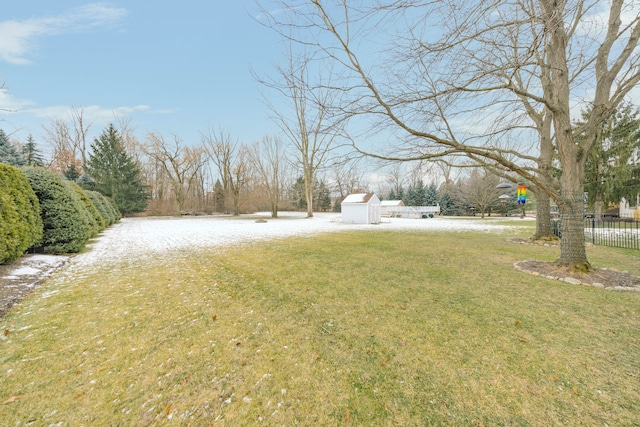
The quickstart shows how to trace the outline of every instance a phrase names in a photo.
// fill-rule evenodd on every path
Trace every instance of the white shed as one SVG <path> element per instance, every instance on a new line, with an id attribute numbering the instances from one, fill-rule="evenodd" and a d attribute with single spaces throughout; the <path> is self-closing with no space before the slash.
<path id="1" fill-rule="evenodd" d="M 372 192 L 366 194 L 362 193 L 358 194 L 351 194 L 344 199 L 341 204 L 342 222 L 346 223 L 363 224 L 375 224 L 380 223 L 381 215 L 379 198 Z"/>

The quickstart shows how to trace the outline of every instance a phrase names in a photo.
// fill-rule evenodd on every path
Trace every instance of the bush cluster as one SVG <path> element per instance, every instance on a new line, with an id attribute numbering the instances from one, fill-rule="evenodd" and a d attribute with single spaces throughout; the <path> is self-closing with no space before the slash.
<path id="1" fill-rule="evenodd" d="M 0 263 L 9 263 L 16 259 L 31 247 L 53 254 L 74 253 L 80 251 L 91 237 L 95 237 L 100 231 L 120 219 L 120 215 L 107 198 L 96 192 L 85 192 L 76 183 L 65 180 L 59 175 L 40 167 L 26 167 L 21 170 L 4 164 L 0 164 Z"/>
<path id="2" fill-rule="evenodd" d="M 17 168 L 0 162 L 0 264 L 11 263 L 23 254 L 26 250 L 39 242 L 43 232 L 43 226 L 40 214 L 40 205 L 37 197 L 24 173 Z"/>

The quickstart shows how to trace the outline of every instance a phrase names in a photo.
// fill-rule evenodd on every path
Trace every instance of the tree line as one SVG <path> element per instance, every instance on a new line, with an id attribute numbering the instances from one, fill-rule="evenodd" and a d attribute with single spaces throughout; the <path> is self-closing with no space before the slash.
<path id="1" fill-rule="evenodd" d="M 12 141 L 0 128 L 0 162 L 18 166 L 43 166 L 88 190 L 96 191 L 114 201 L 119 211 L 126 215 L 142 212 L 161 215 L 226 213 L 237 214 L 244 212 L 269 211 L 275 218 L 280 210 L 308 210 L 304 177 L 296 172 L 294 162 L 281 138 L 267 137 L 251 145 L 241 144 L 224 131 L 210 131 L 202 136 L 200 145 L 188 146 L 177 136 L 167 139 L 151 131 L 143 144 L 132 134 L 126 122 L 121 122 L 119 130 L 112 123 L 91 143 L 78 144 L 71 129 L 84 129 L 79 134 L 88 135 L 82 110 L 74 110 L 72 126 L 60 121 L 52 122 L 47 129 L 48 142 L 53 157 L 46 159 L 31 136 L 23 143 Z M 443 162 L 439 165 L 442 184 L 424 184 L 422 166 L 408 173 L 397 168 L 389 170 L 386 183 L 378 186 L 381 199 L 401 200 L 408 206 L 440 205 L 442 215 L 501 214 L 518 212 L 514 194 L 495 188 L 502 178 L 488 168 L 468 167 L 469 172 L 454 180 L 450 178 L 452 167 Z M 609 206 L 617 204 L 624 197 L 633 203 L 640 189 L 640 111 L 628 103 L 623 103 L 603 126 L 603 137 L 587 158 L 585 188 L 591 208 L 599 215 Z M 324 168 L 325 176 L 314 175 L 311 190 L 312 205 L 316 211 L 340 211 L 340 200 L 353 192 L 369 192 L 370 188 L 358 166 L 358 157 L 352 153 Z M 530 202 L 527 209 L 531 210 L 534 205 Z"/>

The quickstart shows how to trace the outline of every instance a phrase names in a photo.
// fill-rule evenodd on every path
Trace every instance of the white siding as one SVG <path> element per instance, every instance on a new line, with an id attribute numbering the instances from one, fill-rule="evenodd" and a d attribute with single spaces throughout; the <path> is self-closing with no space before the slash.
<path id="1" fill-rule="evenodd" d="M 352 194 L 343 200 L 341 204 L 342 218 L 342 222 L 346 223 L 361 224 L 380 223 L 380 200 L 375 194 L 371 194 L 371 196 L 367 202 L 365 202 L 367 194 Z"/>

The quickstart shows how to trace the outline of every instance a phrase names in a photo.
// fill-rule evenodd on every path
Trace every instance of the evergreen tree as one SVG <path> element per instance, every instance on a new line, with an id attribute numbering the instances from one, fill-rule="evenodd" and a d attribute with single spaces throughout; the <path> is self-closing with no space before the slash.
<path id="1" fill-rule="evenodd" d="M 226 200 L 224 188 L 219 179 L 215 181 L 217 182 L 214 185 L 214 211 L 220 213 L 225 212 L 225 198 Z"/>
<path id="2" fill-rule="evenodd" d="M 2 129 L 0 129 L 0 163 L 3 163 L 14 166 L 24 166 L 25 163 L 16 147 L 12 144 L 8 137 Z"/>
<path id="3" fill-rule="evenodd" d="M 439 201 L 439 197 L 438 190 L 436 184 L 432 182 L 425 190 L 425 198 L 424 200 L 425 206 L 434 206 L 438 205 Z"/>
<path id="4" fill-rule="evenodd" d="M 146 207 L 149 197 L 148 188 L 144 185 L 142 171 L 132 156 L 128 155 L 121 137 L 112 123 L 94 142 L 91 146 L 92 150 L 86 165 L 87 172 L 94 183 L 94 189 L 104 195 L 113 199 L 121 213 L 130 213 L 143 211 Z"/>
<path id="5" fill-rule="evenodd" d="M 22 155 L 23 159 L 27 166 L 44 166 L 44 159 L 40 151 L 38 150 L 34 140 L 31 134 L 27 137 L 27 143 L 23 146 Z"/>
<path id="6" fill-rule="evenodd" d="M 77 184 L 79 184 L 83 189 L 88 190 L 92 190 L 95 188 L 95 184 L 91 178 L 86 174 L 82 175 L 76 179 Z"/>
<path id="7" fill-rule="evenodd" d="M 63 173 L 64 176 L 67 180 L 71 181 L 75 181 L 74 182 L 80 178 L 80 173 L 75 165 L 76 164 L 71 163 Z"/>
<path id="8" fill-rule="evenodd" d="M 317 210 L 325 212 L 331 210 L 331 203 L 330 192 L 328 188 L 324 182 L 320 181 L 317 186 L 317 190 L 315 191 L 314 204 Z"/>
<path id="9" fill-rule="evenodd" d="M 585 190 L 588 194 L 589 204 L 595 207 L 595 214 L 600 216 L 604 208 L 610 203 L 618 204 L 622 198 L 634 201 L 640 190 L 640 163 L 634 160 L 640 152 L 640 111 L 632 109 L 632 105 L 626 104 L 619 107 L 603 126 L 601 140 L 588 155 L 585 167 Z M 589 113 L 584 113 L 584 120 L 588 119 Z"/>
<path id="10" fill-rule="evenodd" d="M 443 215 L 458 215 L 462 212 L 456 205 L 448 192 L 446 192 L 441 194 L 439 198 L 440 208 L 440 213 Z"/>
<path id="11" fill-rule="evenodd" d="M 405 205 L 410 206 L 425 206 L 425 189 L 422 179 L 416 183 L 410 186 L 408 190 L 404 201 Z"/>
<path id="12" fill-rule="evenodd" d="M 304 183 L 304 177 L 299 177 L 294 184 L 292 190 L 292 195 L 294 209 L 295 208 L 302 210 L 305 210 L 307 206 Z"/>

